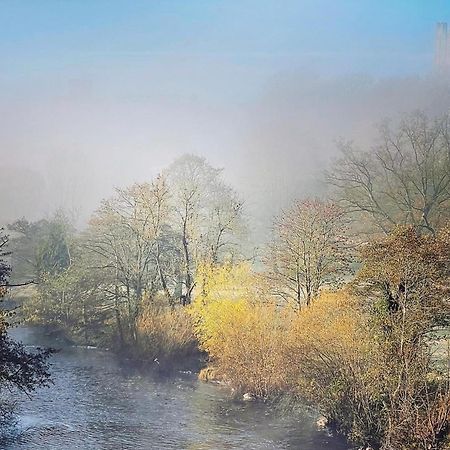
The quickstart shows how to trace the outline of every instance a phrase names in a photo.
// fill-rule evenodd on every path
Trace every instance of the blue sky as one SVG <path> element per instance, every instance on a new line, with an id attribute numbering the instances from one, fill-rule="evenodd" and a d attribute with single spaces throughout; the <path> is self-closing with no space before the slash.
<path id="1" fill-rule="evenodd" d="M 238 0 L 191 0 L 144 1 L 84 0 L 48 1 L 1 0 L 0 5 L 0 49 L 6 73 L 11 77 L 50 73 L 57 71 L 82 71 L 94 67 L 108 69 L 136 63 L 136 70 L 146 64 L 165 63 L 176 58 L 189 60 L 207 65 L 221 64 L 239 67 L 256 67 L 268 74 L 276 68 L 282 70 L 297 68 L 326 73 L 366 72 L 377 75 L 424 72 L 431 62 L 435 22 L 450 19 L 450 2 L 446 0 Z"/>

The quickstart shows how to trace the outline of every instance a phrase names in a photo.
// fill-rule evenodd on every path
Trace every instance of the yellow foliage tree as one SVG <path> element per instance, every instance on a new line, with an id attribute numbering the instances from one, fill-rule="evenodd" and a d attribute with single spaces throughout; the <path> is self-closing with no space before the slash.
<path id="1" fill-rule="evenodd" d="M 261 300 L 256 287 L 256 277 L 245 263 L 234 266 L 229 265 L 219 266 L 206 265 L 199 267 L 198 273 L 201 284 L 190 310 L 194 318 L 194 329 L 201 346 L 209 355 L 219 375 L 228 382 L 239 392 L 249 392 L 263 398 L 282 390 L 286 382 L 283 375 L 283 342 L 289 322 L 285 316 L 287 312 L 278 311 L 275 304 Z"/>

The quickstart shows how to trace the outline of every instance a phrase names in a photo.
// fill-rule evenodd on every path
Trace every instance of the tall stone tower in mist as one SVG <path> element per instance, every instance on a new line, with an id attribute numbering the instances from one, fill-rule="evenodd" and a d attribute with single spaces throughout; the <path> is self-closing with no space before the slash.
<path id="1" fill-rule="evenodd" d="M 448 25 L 444 22 L 439 22 L 436 26 L 436 32 L 435 55 L 435 67 L 438 72 L 445 73 L 450 73 L 450 34 L 448 30 Z"/>

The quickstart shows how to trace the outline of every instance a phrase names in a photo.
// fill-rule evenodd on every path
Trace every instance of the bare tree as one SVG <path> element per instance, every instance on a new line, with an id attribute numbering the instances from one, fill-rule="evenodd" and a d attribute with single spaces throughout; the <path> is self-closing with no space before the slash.
<path id="1" fill-rule="evenodd" d="M 346 222 L 343 211 L 332 203 L 316 200 L 296 201 L 291 208 L 276 219 L 274 227 L 274 239 L 270 244 L 265 259 L 267 270 L 266 275 L 273 287 L 274 294 L 294 304 L 299 310 L 302 305 L 309 305 L 323 287 L 328 286 L 335 286 L 339 284 L 343 276 L 349 272 L 350 254 L 349 242 L 346 236 Z"/>
<path id="2" fill-rule="evenodd" d="M 346 211 L 368 221 L 368 225 L 387 233 L 397 224 L 407 224 L 433 233 L 449 218 L 450 196 L 450 115 L 433 121 L 429 119 L 422 113 L 417 113 L 404 119 L 394 131 L 387 123 L 380 128 L 380 143 L 370 151 L 357 151 L 351 143 L 341 143 L 342 157 L 327 175 L 328 182 L 337 188 L 338 201 Z"/>
<path id="3" fill-rule="evenodd" d="M 151 184 L 141 185 L 140 194 L 142 205 L 145 209 L 148 215 L 148 229 L 146 230 L 149 239 L 154 241 L 151 251 L 157 270 L 161 287 L 168 300 L 170 306 L 174 307 L 174 285 L 176 284 L 175 273 L 178 271 L 174 267 L 174 263 L 178 263 L 178 257 L 176 245 L 174 241 L 174 235 L 170 223 L 171 216 L 170 203 L 170 199 L 171 195 L 165 177 L 159 174 Z M 171 293 L 170 285 L 173 289 Z"/>
<path id="4" fill-rule="evenodd" d="M 199 261 L 219 262 L 221 258 L 233 245 L 238 230 L 242 225 L 242 205 L 234 191 L 221 180 L 221 170 L 211 167 L 204 158 L 191 155 L 184 155 L 173 163 L 167 171 L 167 178 L 171 194 L 172 206 L 174 214 L 173 225 L 174 230 L 179 233 L 181 244 L 180 249 L 183 256 L 183 282 L 184 288 L 183 303 L 190 303 L 192 291 L 194 287 L 195 267 Z"/>
<path id="5" fill-rule="evenodd" d="M 86 247 L 98 256 L 99 267 L 113 271 L 116 277 L 116 294 L 125 296 L 128 307 L 129 324 L 133 327 L 139 315 L 143 295 L 151 289 L 154 280 L 157 276 L 154 259 L 157 234 L 159 225 L 155 226 L 155 211 L 149 207 L 150 201 L 149 194 L 151 187 L 146 184 L 136 184 L 126 189 L 116 189 L 116 195 L 103 203 L 91 220 L 86 241 Z"/>
<path id="6" fill-rule="evenodd" d="M 216 190 L 211 200 L 207 219 L 208 223 L 207 234 L 204 240 L 204 259 L 209 261 L 213 264 L 219 263 L 224 249 L 232 255 L 233 249 L 237 244 L 237 238 L 244 235 L 246 231 L 242 216 L 243 210 L 243 203 L 238 197 L 233 189 L 223 183 L 217 183 Z"/>

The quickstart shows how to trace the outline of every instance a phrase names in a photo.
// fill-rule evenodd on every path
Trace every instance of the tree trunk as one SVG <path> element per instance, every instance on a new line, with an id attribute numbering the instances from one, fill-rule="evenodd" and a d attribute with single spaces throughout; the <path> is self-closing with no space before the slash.
<path id="1" fill-rule="evenodd" d="M 187 234 L 187 224 L 185 218 L 183 225 L 183 232 L 182 241 L 184 253 L 185 265 L 185 284 L 186 290 L 185 299 L 186 297 L 185 304 L 191 304 L 192 281 L 192 277 L 190 269 L 190 258 L 188 245 Z"/>
<path id="2" fill-rule="evenodd" d="M 114 304 L 114 308 L 116 321 L 119 337 L 119 343 L 120 349 L 122 349 L 124 345 L 124 337 L 122 324 L 120 315 L 119 302 L 119 289 L 117 283 L 115 286 Z"/>
<path id="3" fill-rule="evenodd" d="M 160 253 L 159 244 L 157 244 L 157 249 L 156 262 L 159 276 L 161 284 L 168 301 L 171 308 L 174 308 L 174 303 L 173 298 L 170 294 L 164 274 L 161 266 L 160 259 Z"/>

